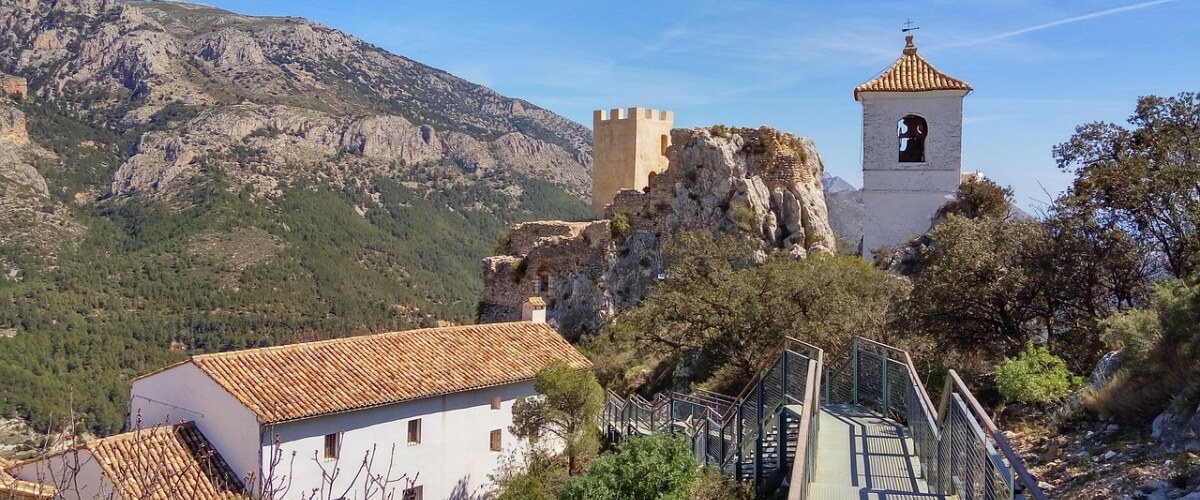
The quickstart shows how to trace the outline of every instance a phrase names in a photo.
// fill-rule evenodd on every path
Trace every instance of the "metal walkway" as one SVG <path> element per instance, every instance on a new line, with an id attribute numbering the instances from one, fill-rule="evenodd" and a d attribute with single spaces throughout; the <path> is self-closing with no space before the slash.
<path id="1" fill-rule="evenodd" d="M 786 490 L 788 500 L 825 499 L 887 500 L 920 499 L 1003 500 L 1046 499 L 1033 477 L 953 369 L 949 371 L 939 405 L 935 406 L 906 351 L 857 336 L 833 365 L 826 365 L 824 349 L 788 337 L 775 348 L 743 392 L 734 398 L 702 391 L 661 393 L 651 401 L 635 396 L 625 399 L 609 392 L 600 422 L 610 440 L 654 432 L 682 433 L 690 438 L 697 461 L 750 483 L 763 496 Z"/>
<path id="2" fill-rule="evenodd" d="M 861 406 L 849 405 L 827 405 L 820 412 L 820 432 L 817 445 L 816 469 L 809 491 L 810 498 L 835 500 L 846 499 L 946 499 L 945 495 L 933 494 L 925 480 L 914 450 L 914 443 L 904 426 L 883 418 Z"/>

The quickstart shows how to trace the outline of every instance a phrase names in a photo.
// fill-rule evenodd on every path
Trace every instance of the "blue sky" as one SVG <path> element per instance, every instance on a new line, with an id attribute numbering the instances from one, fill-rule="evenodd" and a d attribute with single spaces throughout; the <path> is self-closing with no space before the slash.
<path id="1" fill-rule="evenodd" d="M 851 89 L 876 75 L 898 57 L 903 46 L 902 23 L 910 17 L 921 29 L 915 32 L 919 52 L 942 71 L 970 83 L 976 89 L 965 101 L 963 170 L 981 170 L 998 182 L 1016 188 L 1018 203 L 1034 210 L 1067 187 L 1072 176 L 1056 169 L 1050 147 L 1069 138 L 1076 125 L 1092 121 L 1125 122 L 1140 95 L 1200 91 L 1200 0 L 1112 1 L 943 0 L 919 2 L 800 1 L 750 2 L 692 1 L 688 2 L 470 1 L 454 2 L 355 0 L 207 0 L 212 5 L 247 14 L 301 16 L 347 32 L 386 49 L 562 114 L 590 127 L 592 109 L 638 106 L 675 110 L 676 126 L 767 125 L 814 138 L 828 171 L 860 186 L 861 111 Z"/>

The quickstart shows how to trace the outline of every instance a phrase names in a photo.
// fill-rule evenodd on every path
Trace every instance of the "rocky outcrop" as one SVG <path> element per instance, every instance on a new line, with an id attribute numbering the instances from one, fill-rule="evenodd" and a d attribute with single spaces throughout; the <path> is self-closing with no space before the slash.
<path id="1" fill-rule="evenodd" d="M 547 316 L 569 340 L 599 328 L 620 309 L 636 306 L 666 270 L 662 253 L 663 244 L 682 231 L 738 232 L 762 242 L 754 257 L 762 260 L 771 249 L 802 259 L 812 253 L 831 253 L 835 243 L 825 211 L 821 160 L 810 140 L 765 129 L 736 129 L 721 137 L 706 129 L 678 129 L 673 131 L 667 170 L 652 179 L 646 191 L 620 191 L 608 209 L 609 219 L 628 221 L 629 228 L 619 228 L 614 238 L 609 220 L 575 223 L 548 221 L 513 226 L 502 248 L 504 255 L 484 259 L 485 290 L 480 306 L 480 321 L 487 322 L 519 320 L 521 303 L 534 294 L 547 302 Z"/>
<path id="2" fill-rule="evenodd" d="M 354 162 L 356 175 L 371 173 L 394 174 L 396 166 L 438 162 L 456 165 L 464 176 L 478 176 L 497 169 L 505 169 L 564 185 L 580 186 L 585 183 L 568 167 L 573 157 L 559 146 L 535 140 L 517 132 L 507 134 L 489 144 L 462 132 L 441 132 L 428 125 L 416 125 L 399 116 L 379 115 L 356 118 L 344 117 L 304 108 L 244 104 L 210 108 L 172 130 L 149 132 L 143 135 L 132 157 L 117 170 L 111 186 L 112 194 L 125 195 L 141 192 L 154 195 L 167 194 L 190 184 L 191 179 L 204 173 L 203 165 L 218 165 L 234 179 L 271 191 L 278 182 L 314 173 L 315 169 L 336 161 Z"/>
<path id="3" fill-rule="evenodd" d="M 672 145 L 668 150 L 669 170 L 653 179 L 645 193 L 627 190 L 619 193 L 606 212 L 610 217 L 619 214 L 629 217 L 636 227 L 653 227 L 658 232 L 671 233 L 682 230 L 698 230 L 727 231 L 739 229 L 758 236 L 770 247 L 784 249 L 801 257 L 811 251 L 830 253 L 835 249 L 835 240 L 829 225 L 822 182 L 824 166 L 811 140 L 767 128 L 722 130 L 722 135 L 715 135 L 708 129 L 677 129 L 672 132 Z"/>
<path id="4" fill-rule="evenodd" d="M 34 165 L 35 162 L 48 163 L 54 155 L 30 142 L 26 131 L 24 114 L 10 104 L 0 103 L 0 246 L 14 246 L 21 249 L 35 261 L 52 262 L 62 244 L 82 232 L 82 227 L 72 220 L 68 209 L 51 199 L 48 183 Z M 22 279 L 23 270 L 13 262 L 0 258 L 0 275 L 12 280 Z"/>
<path id="5" fill-rule="evenodd" d="M 1176 409 L 1169 409 L 1156 417 L 1151 425 L 1151 434 L 1168 453 L 1200 453 L 1200 405 L 1187 411 L 1180 411 Z"/>
<path id="6" fill-rule="evenodd" d="M 0 73 L 0 98 L 7 97 L 14 97 L 20 99 L 28 98 L 28 89 L 27 80 L 22 77 Z"/>
<path id="7" fill-rule="evenodd" d="M 8 106 L 0 105 L 0 141 L 15 146 L 23 145 L 28 143 L 28 135 L 24 113 L 12 106 Z"/>

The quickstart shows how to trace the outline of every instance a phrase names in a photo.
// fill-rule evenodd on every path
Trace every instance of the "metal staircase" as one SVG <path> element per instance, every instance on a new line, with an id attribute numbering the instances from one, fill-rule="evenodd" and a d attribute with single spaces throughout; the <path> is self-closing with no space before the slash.
<path id="1" fill-rule="evenodd" d="M 751 483 L 761 494 L 786 489 L 788 500 L 839 498 L 959 498 L 965 500 L 1047 499 L 1002 435 L 956 373 L 950 370 L 939 405 L 935 407 L 906 351 L 857 336 L 832 365 L 826 367 L 823 349 L 790 337 L 778 344 L 743 392 L 733 398 L 703 391 L 658 393 L 651 401 L 635 395 L 625 400 L 609 390 L 601 418 L 602 430 L 613 440 L 655 432 L 682 433 L 690 438 L 697 461 Z"/>

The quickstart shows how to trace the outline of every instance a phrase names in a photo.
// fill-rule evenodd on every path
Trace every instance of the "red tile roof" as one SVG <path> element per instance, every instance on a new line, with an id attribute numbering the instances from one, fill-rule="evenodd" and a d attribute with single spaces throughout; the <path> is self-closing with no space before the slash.
<path id="1" fill-rule="evenodd" d="M 960 90 L 971 91 L 972 87 L 967 83 L 947 75 L 938 70 L 919 55 L 912 41 L 912 35 L 907 35 L 906 40 L 906 46 L 901 57 L 888 68 L 875 78 L 856 87 L 854 91 L 855 100 L 859 100 L 860 92 L 916 92 L 942 90 Z"/>
<path id="2" fill-rule="evenodd" d="M 244 493 L 240 479 L 194 425 L 190 422 L 176 425 L 155 427 L 117 435 L 90 442 L 84 445 L 96 458 L 104 473 L 112 482 L 121 499 L 170 500 L 185 498 L 200 500 L 249 499 Z"/>
<path id="3" fill-rule="evenodd" d="M 529 380 L 540 370 L 555 360 L 561 360 L 574 367 L 588 367 L 590 362 L 546 323 L 514 322 L 412 330 L 248 350 L 196 356 L 191 361 L 266 423 L 275 423 L 390 404 L 410 400 Z"/>

